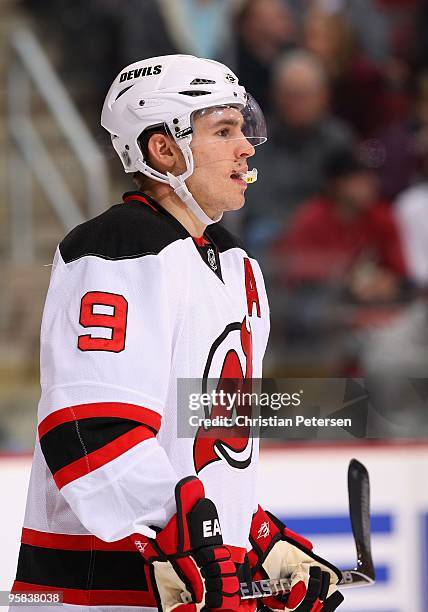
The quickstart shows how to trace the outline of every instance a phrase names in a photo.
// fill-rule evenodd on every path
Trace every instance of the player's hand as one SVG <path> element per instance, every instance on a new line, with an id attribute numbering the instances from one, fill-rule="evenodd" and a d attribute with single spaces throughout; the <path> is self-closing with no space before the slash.
<path id="1" fill-rule="evenodd" d="M 292 587 L 289 593 L 283 596 L 268 597 L 263 599 L 263 604 L 273 610 L 282 612 L 291 610 L 301 612 L 332 612 L 342 603 L 343 597 L 336 588 L 341 576 L 341 571 L 328 562 L 313 553 L 311 542 L 289 530 L 274 516 L 270 513 L 265 511 L 259 506 L 257 511 L 253 516 L 250 532 L 250 541 L 253 547 L 249 555 L 254 580 L 265 579 L 292 578 Z"/>
<path id="2" fill-rule="evenodd" d="M 223 544 L 217 511 L 213 502 L 205 497 L 202 483 L 197 477 L 188 477 L 178 482 L 175 492 L 177 511 L 163 530 L 158 533 L 155 540 L 139 534 L 133 534 L 131 538 L 146 561 L 153 564 L 153 572 L 158 594 L 159 608 L 166 612 L 173 610 L 177 612 L 197 612 L 204 607 L 219 610 L 236 610 L 240 605 L 239 586 L 235 565 L 231 558 L 230 552 Z M 183 603 L 182 593 L 188 594 L 189 603 Z"/>

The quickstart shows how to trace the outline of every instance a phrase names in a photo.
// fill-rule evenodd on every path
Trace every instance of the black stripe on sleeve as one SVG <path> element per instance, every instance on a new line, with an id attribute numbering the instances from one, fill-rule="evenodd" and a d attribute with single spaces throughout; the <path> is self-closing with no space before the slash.
<path id="1" fill-rule="evenodd" d="M 44 434 L 40 440 L 41 448 L 49 468 L 53 474 L 63 467 L 100 448 L 124 434 L 141 425 L 142 423 L 117 417 L 91 417 L 63 423 Z"/>
<path id="2" fill-rule="evenodd" d="M 138 552 L 107 551 L 80 551 L 60 550 L 21 544 L 16 580 L 35 584 L 61 588 L 89 589 L 128 590 L 148 591 L 148 587 L 144 569 L 144 560 Z"/>

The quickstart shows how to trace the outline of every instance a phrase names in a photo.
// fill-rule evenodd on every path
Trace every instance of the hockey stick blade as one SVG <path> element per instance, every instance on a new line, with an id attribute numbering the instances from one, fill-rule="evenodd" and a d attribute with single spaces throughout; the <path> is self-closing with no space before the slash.
<path id="1" fill-rule="evenodd" d="M 366 467 L 356 459 L 351 459 L 348 470 L 348 482 L 349 510 L 353 535 L 355 543 L 357 555 L 357 566 L 354 571 L 361 576 L 363 576 L 370 580 L 369 585 L 375 581 L 375 573 L 371 550 L 370 519 L 370 489 L 369 476 Z M 360 582 L 357 578 L 355 582 Z"/>

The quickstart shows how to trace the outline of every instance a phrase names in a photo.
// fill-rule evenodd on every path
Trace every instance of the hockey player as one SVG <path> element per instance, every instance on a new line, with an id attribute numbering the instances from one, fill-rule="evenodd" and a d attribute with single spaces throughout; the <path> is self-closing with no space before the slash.
<path id="1" fill-rule="evenodd" d="M 248 160 L 266 137 L 265 122 L 258 106 L 227 67 L 217 62 L 181 55 L 151 58 L 128 66 L 114 80 L 103 107 L 102 120 L 127 173 L 132 173 L 141 189 L 125 194 L 121 203 L 74 229 L 60 244 L 55 255 L 41 330 L 41 394 L 38 431 L 14 591 L 63 592 L 64 609 L 123 611 L 150 608 L 194 612 L 207 608 L 232 611 L 240 608 L 239 583 L 246 567 L 254 579 L 292 576 L 293 586 L 288 595 L 264 601 L 272 610 L 333 611 L 343 600 L 336 587 L 341 571 L 312 553 L 311 543 L 291 531 L 257 505 L 256 476 L 258 445 L 251 435 L 228 439 L 219 427 L 212 437 L 179 438 L 177 432 L 177 379 L 249 379 L 262 376 L 262 360 L 268 338 L 269 310 L 260 268 L 237 239 L 217 223 L 224 212 L 242 208 L 246 187 L 257 173 L 248 169 Z"/>

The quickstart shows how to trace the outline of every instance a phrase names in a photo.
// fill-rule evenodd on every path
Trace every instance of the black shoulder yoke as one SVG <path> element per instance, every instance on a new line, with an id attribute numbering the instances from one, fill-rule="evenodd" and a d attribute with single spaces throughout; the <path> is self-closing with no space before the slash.
<path id="1" fill-rule="evenodd" d="M 155 201 L 140 192 L 130 192 L 123 195 L 123 203 L 115 205 L 100 215 L 74 228 L 62 241 L 59 246 L 62 258 L 67 263 L 88 255 L 114 260 L 139 257 L 150 254 L 157 254 L 174 241 L 190 237 L 185 229 Z"/>

